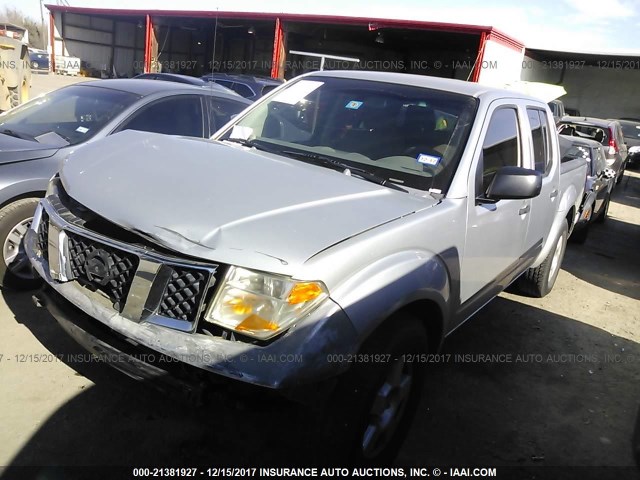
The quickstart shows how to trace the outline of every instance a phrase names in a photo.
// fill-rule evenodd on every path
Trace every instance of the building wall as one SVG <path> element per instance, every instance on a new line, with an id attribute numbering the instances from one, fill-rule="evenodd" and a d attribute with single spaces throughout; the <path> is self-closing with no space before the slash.
<path id="1" fill-rule="evenodd" d="M 576 108 L 584 115 L 602 118 L 640 117 L 640 69 L 628 69 L 600 68 L 596 66 L 585 66 L 580 62 L 570 63 L 562 68 L 559 62 L 547 61 L 540 62 L 525 56 L 523 63 L 522 80 L 533 81 L 562 85 L 568 93 L 560 98 L 567 107 Z"/>
<path id="2" fill-rule="evenodd" d="M 118 21 L 108 18 L 70 13 L 59 13 L 54 16 L 55 34 L 55 56 L 66 56 L 80 58 L 84 66 L 97 71 L 103 71 L 109 75 L 113 74 L 114 68 L 118 76 L 129 76 L 143 71 L 144 51 L 144 28 L 140 28 L 141 23 L 137 23 L 130 21 Z"/>
<path id="3" fill-rule="evenodd" d="M 506 83 L 521 79 L 522 64 L 524 58 L 524 54 L 523 50 L 517 50 L 512 47 L 507 46 L 494 40 L 488 40 L 485 45 L 478 82 L 489 86 L 500 87 L 504 86 Z"/>

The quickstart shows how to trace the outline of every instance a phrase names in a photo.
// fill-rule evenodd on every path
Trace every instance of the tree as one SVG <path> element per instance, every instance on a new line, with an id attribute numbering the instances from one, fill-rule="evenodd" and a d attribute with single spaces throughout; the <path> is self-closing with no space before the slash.
<path id="1" fill-rule="evenodd" d="M 15 7 L 4 6 L 0 12 L 0 21 L 3 22 L 15 24 L 24 28 L 29 32 L 29 46 L 40 49 L 44 49 L 45 45 L 45 40 L 47 33 L 46 28 L 43 32 L 42 26 L 39 21 L 27 16 Z"/>

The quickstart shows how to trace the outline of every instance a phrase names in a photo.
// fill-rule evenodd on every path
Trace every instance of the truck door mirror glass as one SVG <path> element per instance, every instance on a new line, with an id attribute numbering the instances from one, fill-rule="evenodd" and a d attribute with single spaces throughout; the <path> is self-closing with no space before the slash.
<path id="1" fill-rule="evenodd" d="M 488 187 L 484 197 L 477 199 L 481 204 L 484 201 L 491 203 L 504 199 L 526 199 L 536 197 L 540 193 L 542 185 L 542 173 L 534 170 L 520 167 L 506 166 L 497 170 L 491 182 Z"/>
<path id="2" fill-rule="evenodd" d="M 602 173 L 602 176 L 606 179 L 611 179 L 615 178 L 616 174 L 615 170 L 614 170 L 610 168 L 605 168 Z"/>

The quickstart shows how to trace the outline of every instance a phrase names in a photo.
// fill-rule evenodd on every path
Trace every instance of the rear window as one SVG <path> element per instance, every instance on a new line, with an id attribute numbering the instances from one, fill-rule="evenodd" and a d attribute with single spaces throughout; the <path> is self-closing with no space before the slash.
<path id="1" fill-rule="evenodd" d="M 597 141 L 604 145 L 608 145 L 609 141 L 609 128 L 605 127 L 599 127 L 594 125 L 566 122 L 560 122 L 558 133 L 565 135 Z"/>

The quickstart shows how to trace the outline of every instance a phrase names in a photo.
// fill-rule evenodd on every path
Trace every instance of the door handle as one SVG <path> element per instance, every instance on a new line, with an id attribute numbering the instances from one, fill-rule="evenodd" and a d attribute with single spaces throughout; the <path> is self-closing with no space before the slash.
<path id="1" fill-rule="evenodd" d="M 529 204 L 519 209 L 519 215 L 523 215 L 529 213 L 530 209 L 530 205 Z"/>
<path id="2" fill-rule="evenodd" d="M 557 189 L 553 190 L 550 194 L 550 198 L 554 198 L 558 195 L 559 191 Z"/>

